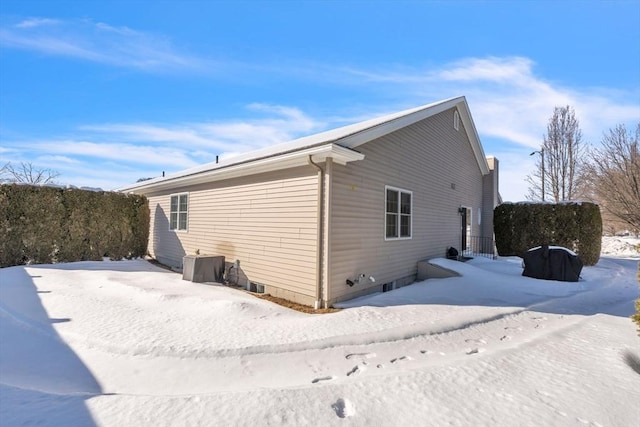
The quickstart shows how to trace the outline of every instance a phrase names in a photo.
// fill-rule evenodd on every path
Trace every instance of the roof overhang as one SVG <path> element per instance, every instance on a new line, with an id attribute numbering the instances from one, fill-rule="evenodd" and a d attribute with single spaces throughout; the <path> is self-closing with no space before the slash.
<path id="1" fill-rule="evenodd" d="M 409 113 L 353 134 L 346 136 L 335 141 L 344 147 L 355 148 L 365 143 L 381 137 L 395 131 L 455 107 L 458 109 L 465 130 L 478 165 L 483 175 L 489 174 L 489 169 L 485 155 L 465 97 L 461 96 L 433 104 L 428 105 Z"/>
<path id="2" fill-rule="evenodd" d="M 252 175 L 308 165 L 309 157 L 315 163 L 323 163 L 330 157 L 334 163 L 345 165 L 350 162 L 364 160 L 364 154 L 336 144 L 328 144 L 265 158 L 227 166 L 223 166 L 203 171 L 197 170 L 190 174 L 182 173 L 140 182 L 126 187 L 119 188 L 117 191 L 141 194 L 173 189 L 182 186 L 199 184 Z"/>
<path id="3" fill-rule="evenodd" d="M 461 96 L 357 123 L 252 152 L 239 155 L 220 163 L 209 163 L 170 175 L 122 187 L 117 191 L 146 194 L 158 191 L 164 191 L 188 185 L 198 184 L 302 166 L 308 163 L 309 155 L 314 162 L 323 162 L 328 158 L 332 158 L 334 162 L 342 165 L 363 159 L 364 155 L 353 150 L 361 145 L 450 109 L 457 108 L 467 136 L 479 168 L 483 175 L 489 174 L 489 167 L 465 97 Z"/>

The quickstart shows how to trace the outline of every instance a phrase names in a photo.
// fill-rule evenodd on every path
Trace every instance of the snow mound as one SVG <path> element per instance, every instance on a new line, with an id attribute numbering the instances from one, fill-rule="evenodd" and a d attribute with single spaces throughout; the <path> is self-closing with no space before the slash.
<path id="1" fill-rule="evenodd" d="M 629 257 L 640 257 L 640 238 L 611 236 L 603 236 L 602 241 L 601 254 L 610 256 Z"/>

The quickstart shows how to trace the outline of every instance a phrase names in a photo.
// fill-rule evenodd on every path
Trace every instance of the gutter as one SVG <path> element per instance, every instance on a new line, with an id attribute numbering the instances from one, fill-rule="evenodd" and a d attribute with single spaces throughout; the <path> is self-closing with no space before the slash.
<path id="1" fill-rule="evenodd" d="M 324 233 L 325 229 L 324 225 L 325 187 L 325 171 L 317 164 L 313 162 L 312 155 L 309 155 L 307 159 L 309 165 L 315 167 L 318 171 L 319 175 L 318 194 L 319 192 L 318 223 L 317 258 L 316 275 L 316 294 L 317 298 L 314 304 L 314 308 L 317 309 L 322 308 L 323 304 L 322 299 L 322 290 L 324 251 Z"/>
<path id="2" fill-rule="evenodd" d="M 138 183 L 117 189 L 116 191 L 140 194 L 147 194 L 160 191 L 166 191 L 181 187 L 246 176 L 307 165 L 307 159 L 312 155 L 316 162 L 323 162 L 328 158 L 332 158 L 334 162 L 344 165 L 350 162 L 362 160 L 364 155 L 351 149 L 334 144 L 328 144 L 320 146 L 260 159 L 247 160 L 238 163 L 222 164 L 208 164 L 164 177 Z"/>

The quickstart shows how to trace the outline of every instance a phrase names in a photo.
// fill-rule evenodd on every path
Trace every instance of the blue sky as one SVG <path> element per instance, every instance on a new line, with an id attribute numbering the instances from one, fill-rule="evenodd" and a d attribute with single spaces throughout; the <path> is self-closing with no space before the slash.
<path id="1" fill-rule="evenodd" d="M 24 162 L 59 171 L 58 183 L 113 189 L 143 178 L 174 172 L 222 157 L 266 146 L 384 114 L 465 94 L 486 153 L 501 160 L 500 185 L 504 200 L 523 200 L 527 190 L 526 175 L 532 171 L 535 159 L 528 154 L 539 147 L 554 106 L 573 105 L 586 141 L 598 145 L 603 132 L 622 122 L 633 127 L 640 119 L 640 1 L 278 1 L 5 1 L 0 2 L 0 161 Z"/>

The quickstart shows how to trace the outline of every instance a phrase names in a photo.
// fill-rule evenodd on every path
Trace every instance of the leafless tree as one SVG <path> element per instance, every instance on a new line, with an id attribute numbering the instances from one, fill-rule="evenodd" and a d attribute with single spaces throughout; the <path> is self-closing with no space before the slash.
<path id="1" fill-rule="evenodd" d="M 636 125 L 635 134 L 627 130 L 625 125 L 618 125 L 603 135 L 601 148 L 595 149 L 590 153 L 590 160 L 585 169 L 591 185 L 590 187 L 594 198 L 600 205 L 604 212 L 623 222 L 633 230 L 640 231 L 640 122 Z"/>
<path id="2" fill-rule="evenodd" d="M 529 189 L 528 200 L 545 200 L 544 194 L 549 195 L 548 199 L 558 202 L 565 200 L 573 200 L 578 196 L 581 173 L 580 172 L 586 154 L 586 150 L 582 141 L 582 134 L 573 107 L 568 106 L 564 107 L 555 107 L 553 114 L 549 120 L 541 149 L 531 154 L 541 153 L 541 156 L 537 159 L 535 172 L 528 176 Z"/>
<path id="3" fill-rule="evenodd" d="M 11 164 L 11 162 L 6 162 L 0 169 L 0 183 L 9 183 L 13 182 L 17 183 L 40 184 L 53 184 L 55 179 L 61 174 L 51 169 L 41 169 L 37 168 L 30 162 L 22 162 L 17 167 Z"/>

